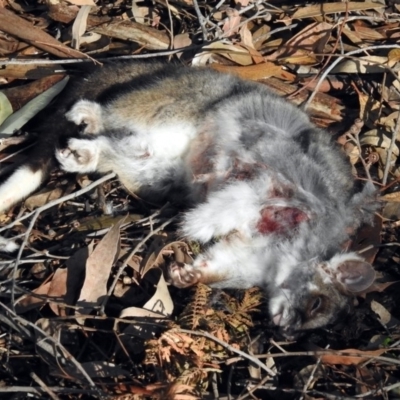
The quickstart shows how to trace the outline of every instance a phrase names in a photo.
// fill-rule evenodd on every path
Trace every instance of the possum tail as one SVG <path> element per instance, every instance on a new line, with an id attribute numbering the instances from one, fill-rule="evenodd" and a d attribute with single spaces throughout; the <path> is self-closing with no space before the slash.
<path id="1" fill-rule="evenodd" d="M 55 166 L 55 162 L 53 154 L 40 154 L 42 155 L 33 154 L 29 157 L 27 162 L 21 164 L 0 186 L 0 213 L 7 211 L 12 206 L 24 199 L 40 187 L 42 183 L 46 180 L 54 166 Z"/>

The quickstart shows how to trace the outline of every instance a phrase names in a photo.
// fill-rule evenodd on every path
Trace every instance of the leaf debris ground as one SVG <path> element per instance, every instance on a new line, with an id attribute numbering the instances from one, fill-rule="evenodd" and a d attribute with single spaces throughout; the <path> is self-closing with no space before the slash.
<path id="1" fill-rule="evenodd" d="M 358 250 L 366 248 L 381 277 L 372 290 L 359 298 L 357 308 L 331 328 L 308 333 L 293 343 L 278 341 L 266 316 L 265 300 L 259 290 L 214 292 L 202 285 L 187 292 L 168 287 L 160 271 L 170 259 L 185 262 L 199 246 L 176 241 L 176 211 L 169 205 L 150 204 L 126 194 L 112 174 L 92 182 L 93 177 L 76 179 L 57 171 L 44 189 L 1 217 L 1 232 L 24 243 L 17 257 L 3 254 L 0 264 L 0 394 L 5 398 L 101 398 L 132 399 L 259 398 L 398 398 L 400 389 L 399 346 L 399 297 L 400 263 L 398 237 L 400 210 L 398 145 L 400 98 L 400 5 L 395 1 L 306 2 L 245 0 L 238 1 L 202 2 L 197 0 L 112 2 L 83 0 L 25 2 L 0 0 L 0 124 L 12 114 L 0 130 L 9 133 L 23 125 L 27 118 L 23 106 L 54 85 L 86 63 L 101 63 L 103 59 L 173 57 L 192 65 L 205 65 L 263 83 L 300 106 L 305 105 L 315 123 L 337 135 L 361 180 L 370 176 L 381 189 L 384 208 L 372 228 L 362 230 L 352 245 Z M 24 144 L 13 147 L 20 138 L 10 137 L 1 142 L 2 175 L 23 159 Z M 95 264 L 99 266 L 98 275 L 87 274 Z"/>

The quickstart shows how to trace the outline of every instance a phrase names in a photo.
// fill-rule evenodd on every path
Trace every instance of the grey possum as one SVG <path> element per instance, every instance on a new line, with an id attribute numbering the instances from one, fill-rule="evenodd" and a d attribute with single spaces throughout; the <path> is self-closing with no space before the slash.
<path id="1" fill-rule="evenodd" d="M 186 238 L 204 243 L 206 249 L 190 264 L 172 263 L 169 269 L 171 283 L 179 287 L 185 287 L 201 282 L 217 288 L 246 288 L 258 285 L 266 291 L 269 299 L 269 312 L 273 322 L 287 338 L 300 331 L 321 327 L 333 321 L 338 314 L 349 306 L 353 293 L 365 290 L 373 283 L 375 275 L 373 267 L 355 253 L 345 251 L 349 237 L 363 222 L 370 222 L 374 207 L 374 188 L 368 183 L 362 191 L 357 190 L 349 164 L 330 136 L 313 125 L 306 114 L 262 85 L 205 68 L 195 68 L 159 63 L 136 62 L 108 65 L 71 84 L 45 122 L 41 125 L 38 143 L 28 162 L 18 168 L 0 188 L 0 211 L 4 210 L 22 199 L 40 186 L 55 163 L 68 172 L 85 173 L 114 171 L 127 190 L 145 196 L 160 198 L 179 192 L 191 206 L 181 215 L 181 232 Z"/>

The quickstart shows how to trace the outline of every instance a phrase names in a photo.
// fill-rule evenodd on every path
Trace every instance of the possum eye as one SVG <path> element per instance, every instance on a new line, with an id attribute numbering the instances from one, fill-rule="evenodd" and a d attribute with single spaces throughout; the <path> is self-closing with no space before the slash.
<path id="1" fill-rule="evenodd" d="M 316 296 L 310 301 L 309 306 L 309 311 L 310 315 L 313 315 L 318 312 L 318 311 L 321 307 L 323 303 L 323 301 L 321 296 Z"/>

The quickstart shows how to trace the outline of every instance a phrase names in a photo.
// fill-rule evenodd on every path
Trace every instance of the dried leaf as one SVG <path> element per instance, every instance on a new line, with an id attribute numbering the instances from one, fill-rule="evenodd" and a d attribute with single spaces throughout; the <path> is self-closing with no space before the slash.
<path id="1" fill-rule="evenodd" d="M 392 317 L 389 311 L 381 304 L 375 300 L 372 300 L 371 304 L 371 308 L 378 316 L 379 321 L 385 326 L 387 326 Z"/>
<path id="2" fill-rule="evenodd" d="M 80 307 L 79 314 L 89 314 L 96 306 L 100 305 L 107 293 L 107 282 L 118 251 L 121 225 L 125 222 L 123 218 L 111 229 L 99 243 L 87 260 L 86 265 L 86 277 L 82 288 L 80 294 L 77 306 Z"/>
<path id="3" fill-rule="evenodd" d="M 51 281 L 46 281 L 39 286 L 39 287 L 32 291 L 32 293 L 22 296 L 16 301 L 15 308 L 16 312 L 20 314 L 28 311 L 35 308 L 41 307 L 46 304 L 47 300 L 46 297 L 50 288 Z"/>
<path id="4" fill-rule="evenodd" d="M 146 302 L 146 304 L 142 307 L 145 309 L 162 314 L 162 315 L 169 316 L 172 314 L 174 307 L 167 285 L 164 278 L 163 274 L 161 274 L 157 287 L 156 291 L 150 300 Z"/>
<path id="5" fill-rule="evenodd" d="M 22 127 L 28 121 L 52 101 L 52 99 L 62 91 L 66 85 L 69 78 L 67 77 L 61 80 L 57 76 L 57 80 L 52 80 L 52 86 L 41 87 L 38 81 L 29 84 L 34 92 L 28 91 L 24 100 L 28 102 L 16 112 L 7 118 L 0 127 L 0 133 L 7 134 L 11 134 Z M 15 100 L 22 102 L 23 98 L 21 92 L 19 95 L 15 94 Z M 55 78 L 56 77 L 49 77 L 44 79 L 50 84 L 48 78 Z M 7 94 L 9 95 L 12 89 L 7 90 Z M 42 89 L 42 93 L 38 90 Z M 17 106 L 17 110 L 21 103 Z"/>
<path id="6" fill-rule="evenodd" d="M 65 300 L 65 296 L 67 292 L 67 282 L 68 272 L 66 268 L 58 268 L 55 272 L 51 281 L 50 287 L 49 289 L 48 296 L 54 300 L 59 300 L 57 301 L 50 301 L 49 305 L 52 310 L 56 315 L 61 316 L 66 316 L 65 306 L 61 302 Z"/>
<path id="7" fill-rule="evenodd" d="M 155 318 L 159 319 L 161 318 L 165 318 L 165 316 L 157 312 L 152 311 L 145 309 L 137 307 L 130 307 L 123 309 L 120 315 L 120 318 L 126 318 L 130 317 L 139 318 Z"/>
<path id="8" fill-rule="evenodd" d="M 9 99 L 8 99 L 6 94 L 0 91 L 0 132 L 1 130 L 1 125 L 5 119 L 6 120 L 13 112 L 13 107 Z"/>
<path id="9" fill-rule="evenodd" d="M 96 6 L 96 3 L 92 0 L 66 0 L 68 3 L 73 4 L 79 6 Z"/>
<path id="10" fill-rule="evenodd" d="M 369 360 L 374 357 L 379 356 L 390 350 L 388 349 L 381 349 L 370 351 L 363 351 L 356 349 L 347 349 L 340 351 L 336 352 L 332 351 L 332 354 L 325 354 L 321 355 L 321 362 L 324 364 L 335 365 L 333 364 L 344 365 L 358 365 L 364 362 Z M 353 355 L 344 355 L 347 353 Z"/>
<path id="11" fill-rule="evenodd" d="M 400 49 L 393 49 L 389 51 L 388 56 L 388 60 L 391 62 L 399 62 L 400 60 Z"/>
<path id="12" fill-rule="evenodd" d="M 72 40 L 71 44 L 73 48 L 78 49 L 79 49 L 80 45 L 80 39 L 84 34 L 86 32 L 87 24 L 87 19 L 91 9 L 91 5 L 83 5 L 80 9 L 76 17 L 72 27 Z"/>
<path id="13" fill-rule="evenodd" d="M 31 211 L 32 210 L 42 206 L 48 203 L 53 200 L 59 199 L 63 196 L 65 192 L 63 188 L 53 188 L 45 187 L 37 193 L 30 196 L 25 200 L 24 204 L 27 209 Z"/>
<path id="14" fill-rule="evenodd" d="M 360 38 L 364 40 L 381 40 L 385 39 L 385 37 L 377 31 L 373 29 L 369 28 L 365 26 L 361 26 L 358 24 L 354 24 L 354 29 L 357 33 Z"/>
<path id="15" fill-rule="evenodd" d="M 382 73 L 386 71 L 385 65 L 389 62 L 387 57 L 375 56 L 365 56 L 354 59 L 347 59 L 343 61 L 333 68 L 334 69 L 330 72 L 334 74 L 347 73 L 364 74 L 377 73 Z M 399 66 L 395 66 L 394 70 L 400 70 L 400 64 Z"/>
<path id="16" fill-rule="evenodd" d="M 241 18 L 239 13 L 236 9 L 229 7 L 228 6 L 225 10 L 227 17 L 222 27 L 222 29 L 224 33 L 224 37 L 227 37 L 232 35 L 238 32 Z"/>
<path id="17" fill-rule="evenodd" d="M 372 9 L 382 8 L 384 5 L 373 1 L 369 1 L 361 2 L 352 1 L 347 3 L 339 2 L 310 5 L 305 6 L 307 7 L 300 8 L 293 14 L 292 19 L 301 19 L 319 16 L 331 14 L 336 13 L 343 13 L 347 11 L 354 11 Z"/>
<path id="18" fill-rule="evenodd" d="M 62 66 L 57 64 L 47 64 L 49 65 L 42 64 L 38 65 L 30 64 L 26 64 L 18 65 L 11 64 L 9 65 L 3 65 L 0 71 L 0 77 L 10 78 L 17 79 L 39 79 L 47 77 L 51 75 L 62 74 L 62 75 L 66 74 L 66 73 Z"/>
<path id="19" fill-rule="evenodd" d="M 259 64 L 246 66 L 242 67 L 236 66 L 227 66 L 215 63 L 209 65 L 214 69 L 222 72 L 231 73 L 237 75 L 244 79 L 252 80 L 257 81 L 265 79 L 274 76 L 274 77 L 289 81 L 294 81 L 296 76 L 293 74 L 283 69 L 283 67 L 275 64 L 271 62 L 266 62 Z"/>
<path id="20" fill-rule="evenodd" d="M 314 23 L 307 26 L 292 38 L 283 46 L 265 59 L 272 61 L 278 59 L 284 59 L 285 62 L 299 64 L 312 64 L 318 61 L 314 53 L 322 53 L 326 44 L 330 37 L 333 27 L 330 23 L 322 22 L 320 23 Z"/>
<path id="21" fill-rule="evenodd" d="M 21 39 L 30 44 L 36 47 L 52 54 L 58 57 L 65 58 L 82 58 L 84 54 L 73 49 L 69 48 L 45 32 L 41 29 L 36 27 L 31 23 L 24 19 L 19 17 L 11 11 L 3 7 L 0 7 L 0 22 L 1 30 Z"/>
<path id="22" fill-rule="evenodd" d="M 203 65 L 214 52 L 240 65 L 249 65 L 253 64 L 253 61 L 249 51 L 239 46 L 240 45 L 227 44 L 219 42 L 215 42 L 201 48 L 204 50 L 200 53 L 196 54 L 193 61 L 193 65 Z"/>

